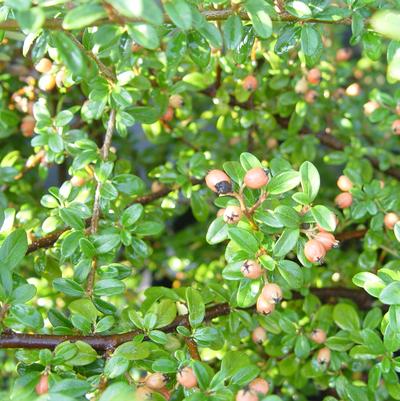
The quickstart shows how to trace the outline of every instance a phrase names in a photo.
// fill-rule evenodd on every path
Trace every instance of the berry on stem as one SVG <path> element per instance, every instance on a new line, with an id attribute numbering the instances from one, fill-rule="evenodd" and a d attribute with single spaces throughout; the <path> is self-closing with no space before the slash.
<path id="1" fill-rule="evenodd" d="M 244 179 L 244 183 L 248 188 L 253 189 L 257 189 L 261 188 L 267 184 L 269 180 L 269 178 L 267 174 L 263 168 L 257 167 L 258 168 L 253 168 L 247 171 L 245 176 Z"/>
<path id="2" fill-rule="evenodd" d="M 214 169 L 214 170 L 209 171 L 205 178 L 206 184 L 208 188 L 217 193 L 222 194 L 228 193 L 232 191 L 231 181 L 227 174 L 221 170 Z"/>
<path id="3" fill-rule="evenodd" d="M 392 130 L 395 135 L 400 135 L 400 119 L 395 120 L 392 124 Z"/>
<path id="4" fill-rule="evenodd" d="M 36 71 L 37 71 L 40 73 L 47 73 L 51 70 L 53 65 L 51 60 L 47 58 L 43 58 L 39 60 L 39 61 L 35 66 Z"/>
<path id="5" fill-rule="evenodd" d="M 263 288 L 261 294 L 261 295 L 267 302 L 275 304 L 281 302 L 283 295 L 282 290 L 277 284 L 271 283 L 267 283 Z"/>
<path id="6" fill-rule="evenodd" d="M 329 348 L 325 347 L 319 350 L 317 354 L 317 360 L 319 364 L 324 365 L 328 365 L 330 361 L 331 357 L 331 352 Z"/>
<path id="7" fill-rule="evenodd" d="M 361 93 L 361 87 L 358 83 L 354 83 L 350 85 L 346 88 L 346 95 L 350 97 L 355 97 L 360 95 Z"/>
<path id="8" fill-rule="evenodd" d="M 41 375 L 38 383 L 35 388 L 37 394 L 40 395 L 47 394 L 48 392 L 49 387 L 48 378 L 48 373 L 47 375 L 46 373 Z"/>
<path id="9" fill-rule="evenodd" d="M 251 336 L 253 342 L 258 344 L 262 343 L 266 340 L 267 336 L 266 330 L 263 327 L 259 326 L 255 328 L 252 333 Z"/>
<path id="10" fill-rule="evenodd" d="M 258 86 L 258 82 L 256 77 L 252 75 L 247 75 L 249 76 L 245 77 L 242 83 L 242 87 L 247 91 L 251 92 L 256 90 Z"/>
<path id="11" fill-rule="evenodd" d="M 177 374 L 177 382 L 181 385 L 186 388 L 192 388 L 197 386 L 197 379 L 194 373 L 192 368 L 188 367 L 184 367 L 184 368 L 180 370 Z"/>
<path id="12" fill-rule="evenodd" d="M 327 251 L 331 250 L 331 249 L 336 247 L 340 244 L 339 243 L 334 236 L 334 235 L 328 232 L 321 232 L 316 235 L 314 239 L 321 243 L 325 249 Z"/>
<path id="13" fill-rule="evenodd" d="M 162 388 L 166 385 L 167 381 L 167 377 L 163 374 L 158 372 L 150 374 L 146 377 L 145 382 L 148 388 L 152 389 L 153 390 L 158 390 Z"/>
<path id="14" fill-rule="evenodd" d="M 256 393 L 263 394 L 261 395 L 265 395 L 268 393 L 269 389 L 269 384 L 265 379 L 259 378 L 257 378 L 255 379 L 249 383 L 249 388 Z"/>
<path id="15" fill-rule="evenodd" d="M 316 85 L 320 83 L 321 79 L 321 73 L 319 69 L 317 68 L 313 68 L 308 72 L 307 77 L 307 81 L 311 84 Z"/>
<path id="16" fill-rule="evenodd" d="M 347 61 L 351 58 L 352 54 L 352 50 L 349 48 L 342 48 L 338 50 L 336 54 L 336 61 L 341 62 Z"/>
<path id="17" fill-rule="evenodd" d="M 399 217 L 396 213 L 390 212 L 391 213 L 387 213 L 384 217 L 384 224 L 387 229 L 392 230 L 397 222 L 399 221 Z"/>
<path id="18" fill-rule="evenodd" d="M 167 109 L 161 118 L 164 122 L 169 122 L 173 120 L 174 116 L 174 109 L 171 107 L 169 105 Z"/>
<path id="19" fill-rule="evenodd" d="M 243 264 L 241 268 L 241 271 L 244 277 L 252 279 L 256 279 L 260 277 L 263 273 L 263 270 L 259 263 L 253 260 L 246 260 Z"/>
<path id="20" fill-rule="evenodd" d="M 239 390 L 239 391 L 236 396 L 236 401 L 258 401 L 258 395 L 253 391 L 247 388 Z"/>
<path id="21" fill-rule="evenodd" d="M 311 340 L 318 344 L 323 344 L 326 340 L 327 336 L 325 331 L 321 329 L 314 329 L 311 334 L 310 336 Z"/>
<path id="22" fill-rule="evenodd" d="M 46 91 L 50 91 L 54 89 L 56 85 L 56 81 L 54 76 L 51 74 L 45 74 L 41 76 L 38 82 L 38 86 L 41 90 Z"/>
<path id="23" fill-rule="evenodd" d="M 36 121 L 33 116 L 27 115 L 22 120 L 20 128 L 23 136 L 26 137 L 32 137 L 34 133 L 34 129 L 36 124 Z"/>
<path id="24" fill-rule="evenodd" d="M 231 205 L 226 207 L 223 218 L 226 223 L 229 224 L 236 224 L 240 220 L 242 216 L 242 212 L 240 207 L 238 206 Z"/>
<path id="25" fill-rule="evenodd" d="M 322 243 L 316 240 L 317 239 L 312 239 L 308 241 L 307 241 L 304 247 L 304 252 L 305 256 L 310 262 L 315 263 L 319 263 L 323 262 L 323 260 L 326 254 L 326 250 Z"/>
<path id="26" fill-rule="evenodd" d="M 307 103 L 311 104 L 314 103 L 317 97 L 318 97 L 318 93 L 314 90 L 309 90 L 305 93 L 304 98 L 304 99 Z"/>
<path id="27" fill-rule="evenodd" d="M 350 207 L 353 201 L 352 195 L 351 194 L 347 192 L 344 192 L 336 196 L 335 200 L 335 204 L 340 208 L 342 209 Z"/>
<path id="28" fill-rule="evenodd" d="M 348 192 L 349 191 L 353 188 L 353 184 L 351 180 L 346 176 L 345 175 L 341 175 L 338 179 L 337 181 L 337 185 L 340 190 L 344 192 Z"/>
<path id="29" fill-rule="evenodd" d="M 257 312 L 262 314 L 267 315 L 271 313 L 275 310 L 275 304 L 273 303 L 268 302 L 262 295 L 260 295 L 257 300 L 256 307 Z"/>

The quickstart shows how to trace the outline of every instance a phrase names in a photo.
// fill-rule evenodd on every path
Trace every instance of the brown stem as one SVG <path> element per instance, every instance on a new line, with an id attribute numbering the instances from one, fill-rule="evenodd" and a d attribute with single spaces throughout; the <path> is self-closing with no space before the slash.
<path id="1" fill-rule="evenodd" d="M 201 358 L 198 349 L 197 345 L 193 338 L 189 337 L 185 337 L 185 342 L 187 346 L 189 353 L 192 359 L 201 361 Z"/>
<path id="2" fill-rule="evenodd" d="M 0 335 L 0 348 L 53 349 L 62 342 L 67 341 L 75 342 L 78 341 L 84 341 L 98 351 L 107 351 L 133 339 L 137 335 L 142 333 L 140 329 L 124 333 L 107 335 L 91 335 L 87 336 L 77 335 L 28 334 L 24 333 L 7 332 Z M 354 288 L 311 288 L 310 292 L 316 296 L 324 303 L 336 303 L 339 298 L 346 298 L 351 300 L 357 304 L 360 309 L 368 310 L 371 306 L 377 300 L 362 290 Z M 230 305 L 225 303 L 212 306 L 206 309 L 205 317 L 204 321 L 209 321 L 220 316 L 228 315 L 231 311 Z M 177 317 L 172 323 L 160 329 L 166 333 L 174 332 L 178 326 L 190 327 L 188 315 L 183 315 Z M 294 291 L 292 300 L 303 299 L 303 295 Z M 245 310 L 253 311 L 253 308 L 246 308 Z"/>

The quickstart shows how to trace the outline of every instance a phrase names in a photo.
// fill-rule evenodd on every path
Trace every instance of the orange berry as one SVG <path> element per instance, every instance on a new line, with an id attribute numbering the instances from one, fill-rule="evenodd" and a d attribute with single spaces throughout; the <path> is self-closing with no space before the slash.
<path id="1" fill-rule="evenodd" d="M 28 115 L 29 116 L 25 116 L 22 120 L 20 128 L 23 136 L 26 137 L 32 137 L 34 133 L 34 129 L 36 124 L 36 120 L 32 116 Z"/>
<path id="2" fill-rule="evenodd" d="M 249 383 L 249 388 L 256 393 L 260 394 L 265 395 L 268 393 L 269 389 L 269 384 L 265 379 L 259 378 L 257 378 L 255 379 Z"/>
<path id="3" fill-rule="evenodd" d="M 252 75 L 248 75 L 243 81 L 242 83 L 242 87 L 247 91 L 251 92 L 256 90 L 258 86 L 257 78 L 256 77 Z"/>
<path id="4" fill-rule="evenodd" d="M 350 207 L 353 201 L 353 198 L 351 194 L 347 192 L 344 192 L 336 196 L 335 200 L 335 204 L 340 208 L 342 209 Z"/>
<path id="5" fill-rule="evenodd" d="M 277 139 L 275 138 L 268 138 L 266 144 L 268 149 L 272 150 L 277 148 L 278 144 L 279 144 Z"/>
<path id="6" fill-rule="evenodd" d="M 347 192 L 351 190 L 353 186 L 353 184 L 350 179 L 346 176 L 345 175 L 341 175 L 338 179 L 337 181 L 337 185 L 340 190 L 344 192 Z"/>
<path id="7" fill-rule="evenodd" d="M 318 263 L 322 262 L 326 254 L 326 251 L 323 245 L 318 241 L 314 239 L 307 241 L 304 247 L 304 252 L 305 256 L 310 262 L 314 263 Z"/>
<path id="8" fill-rule="evenodd" d="M 217 217 L 219 217 L 223 216 L 225 212 L 225 208 L 221 208 L 223 209 L 219 209 L 217 213 Z"/>
<path id="9" fill-rule="evenodd" d="M 239 391 L 236 396 L 236 401 L 258 401 L 258 395 L 253 391 L 249 389 L 243 389 Z"/>
<path id="10" fill-rule="evenodd" d="M 311 104 L 314 103 L 316 99 L 318 96 L 317 92 L 314 90 L 309 90 L 305 93 L 304 98 L 304 99 L 307 103 Z"/>
<path id="11" fill-rule="evenodd" d="M 399 119 L 395 120 L 392 124 L 392 130 L 395 135 L 400 135 L 400 120 Z"/>
<path id="12" fill-rule="evenodd" d="M 261 188 L 267 184 L 269 180 L 269 178 L 267 174 L 263 168 L 257 167 L 258 168 L 253 168 L 247 171 L 244 178 L 244 183 L 248 188 L 253 189 L 257 189 Z"/>
<path id="13" fill-rule="evenodd" d="M 336 59 L 338 62 L 342 62 L 347 61 L 351 58 L 352 54 L 352 50 L 348 48 L 341 48 L 343 49 L 339 49 L 336 54 Z"/>
<path id="14" fill-rule="evenodd" d="M 397 222 L 399 221 L 399 216 L 396 214 L 392 212 L 388 213 L 384 216 L 384 224 L 386 228 L 392 230 Z"/>
<path id="15" fill-rule="evenodd" d="M 35 388 L 36 392 L 38 395 L 42 395 L 48 393 L 49 386 L 48 379 L 48 375 L 46 374 L 42 374 L 40 378 L 38 383 Z"/>
<path id="16" fill-rule="evenodd" d="M 319 69 L 317 68 L 313 68 L 308 72 L 307 77 L 307 81 L 311 84 L 316 85 L 320 83 L 321 79 L 321 73 Z"/>
<path id="17" fill-rule="evenodd" d="M 168 106 L 167 110 L 161 118 L 163 121 L 168 122 L 172 121 L 174 117 L 174 109 L 172 107 Z"/>
<path id="18" fill-rule="evenodd" d="M 177 373 L 177 382 L 181 385 L 186 388 L 192 388 L 197 386 L 197 379 L 194 373 L 192 368 L 188 367 L 185 367 Z"/>
<path id="19" fill-rule="evenodd" d="M 137 388 L 135 392 L 135 400 L 137 401 L 141 401 L 150 400 L 152 396 L 152 390 L 147 387 L 147 386 L 142 385 L 138 387 Z"/>
<path id="20" fill-rule="evenodd" d="M 310 336 L 312 341 L 313 341 L 318 344 L 321 344 L 325 342 L 327 337 L 325 331 L 324 331 L 320 329 L 314 329 L 311 334 Z"/>
<path id="21" fill-rule="evenodd" d="M 71 177 L 70 181 L 72 186 L 75 187 L 80 187 L 84 185 L 86 181 L 85 179 L 79 176 L 75 176 L 75 175 Z"/>
<path id="22" fill-rule="evenodd" d="M 220 194 L 222 194 L 227 193 L 232 191 L 231 181 L 227 174 L 221 170 L 216 170 L 216 169 L 210 171 L 205 178 L 206 184 L 211 190 Z"/>
<path id="23" fill-rule="evenodd" d="M 146 377 L 145 382 L 148 388 L 152 389 L 153 390 L 159 390 L 165 386 L 167 382 L 167 378 L 164 374 L 157 372 L 151 374 Z"/>
<path id="24" fill-rule="evenodd" d="M 266 284 L 265 284 L 262 290 L 261 295 L 267 302 L 275 304 L 281 302 L 283 296 L 282 289 L 277 284 L 273 283 L 268 283 Z"/>
<path id="25" fill-rule="evenodd" d="M 38 86 L 41 90 L 46 91 L 50 91 L 54 89 L 56 85 L 56 81 L 54 76 L 50 74 L 45 74 L 41 76 L 38 82 Z"/>
<path id="26" fill-rule="evenodd" d="M 314 239 L 321 243 L 325 249 L 327 251 L 328 251 L 333 248 L 338 246 L 339 243 L 334 236 L 334 235 L 328 232 L 321 232 L 316 235 Z"/>
<path id="27" fill-rule="evenodd" d="M 256 307 L 257 312 L 262 314 L 267 315 L 271 313 L 275 310 L 275 304 L 273 303 L 268 302 L 262 295 L 260 295 L 257 300 Z"/>
<path id="28" fill-rule="evenodd" d="M 319 364 L 324 365 L 328 365 L 330 361 L 331 357 L 331 352 L 329 348 L 325 347 L 319 350 L 317 354 L 317 360 Z"/>
<path id="29" fill-rule="evenodd" d="M 266 331 L 263 327 L 259 326 L 254 329 L 251 335 L 252 341 L 257 344 L 262 343 L 266 340 L 267 336 Z"/>
<path id="30" fill-rule="evenodd" d="M 260 264 L 253 260 L 246 260 L 242 266 L 241 271 L 244 277 L 251 279 L 256 279 L 263 275 L 263 269 L 260 265 Z"/>
<path id="31" fill-rule="evenodd" d="M 231 205 L 225 209 L 223 218 L 226 223 L 229 224 L 235 224 L 240 220 L 242 216 L 242 212 L 240 207 Z"/>
<path id="32" fill-rule="evenodd" d="M 52 69 L 52 65 L 53 67 L 52 61 L 47 58 L 42 58 L 35 66 L 36 71 L 40 72 L 41 73 L 47 73 Z"/>

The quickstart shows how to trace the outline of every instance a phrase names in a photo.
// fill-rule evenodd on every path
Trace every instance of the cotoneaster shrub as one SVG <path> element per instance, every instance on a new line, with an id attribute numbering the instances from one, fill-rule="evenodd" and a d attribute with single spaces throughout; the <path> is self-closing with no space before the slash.
<path id="1" fill-rule="evenodd" d="M 211 401 L 381 401 L 400 400 L 400 222 L 400 85 L 400 7 L 397 1 L 349 0 L 334 2 L 315 0 L 105 0 L 5 0 L 0 7 L 0 364 L 1 401 L 128 401 L 132 400 Z"/>

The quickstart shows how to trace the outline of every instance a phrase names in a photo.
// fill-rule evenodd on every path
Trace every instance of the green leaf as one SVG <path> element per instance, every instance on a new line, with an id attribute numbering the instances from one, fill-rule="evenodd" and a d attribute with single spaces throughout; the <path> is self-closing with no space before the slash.
<path id="1" fill-rule="evenodd" d="M 236 243 L 242 249 L 250 254 L 256 254 L 259 248 L 259 245 L 257 240 L 251 232 L 245 229 L 237 227 L 229 227 L 228 234 L 230 239 Z"/>
<path id="2" fill-rule="evenodd" d="M 385 282 L 381 278 L 374 274 L 369 272 L 360 272 L 355 275 L 352 280 L 354 284 L 365 289 L 366 292 L 375 297 L 379 297 L 380 294 L 385 287 Z"/>
<path id="3" fill-rule="evenodd" d="M 310 204 L 314 200 L 318 193 L 320 185 L 320 176 L 318 171 L 314 165 L 307 161 L 300 166 L 300 170 L 301 183 L 303 191 L 308 197 Z"/>
<path id="4" fill-rule="evenodd" d="M 247 0 L 245 3 L 245 7 L 248 13 L 254 29 L 259 37 L 264 39 L 269 38 L 272 34 L 272 21 L 268 13 L 268 9 L 267 4 L 264 0 Z"/>
<path id="5" fill-rule="evenodd" d="M 294 208 L 288 206 L 282 205 L 277 207 L 274 211 L 274 215 L 278 220 L 280 223 L 286 227 L 293 228 L 298 228 L 300 224 L 300 217 L 299 215 Z"/>
<path id="6" fill-rule="evenodd" d="M 400 304 L 400 281 L 395 281 L 386 286 L 381 292 L 379 296 L 379 300 L 383 303 L 389 305 Z"/>
<path id="7" fill-rule="evenodd" d="M 205 222 L 206 221 L 209 214 L 209 209 L 208 204 L 206 200 L 201 194 L 200 192 L 193 192 L 190 201 L 193 214 L 197 221 L 201 222 Z"/>
<path id="8" fill-rule="evenodd" d="M 267 190 L 270 195 L 275 195 L 287 192 L 299 185 L 300 181 L 300 174 L 295 171 L 285 171 L 274 176 L 270 181 L 267 186 Z"/>
<path id="9" fill-rule="evenodd" d="M 236 300 L 239 307 L 246 308 L 250 306 L 255 304 L 259 293 L 260 287 L 260 280 L 242 279 L 240 282 L 237 292 Z"/>
<path id="10" fill-rule="evenodd" d="M 188 307 L 189 313 L 189 321 L 191 326 L 194 327 L 199 326 L 203 320 L 205 315 L 205 305 L 200 292 L 196 290 L 189 286 L 186 290 L 186 299 Z"/>
<path id="11" fill-rule="evenodd" d="M 120 295 L 124 293 L 125 289 L 125 284 L 121 281 L 117 279 L 105 279 L 103 280 L 97 281 L 94 287 L 93 291 L 94 295 L 99 296 L 109 296 Z"/>
<path id="12" fill-rule="evenodd" d="M 222 216 L 214 220 L 209 227 L 206 236 L 206 240 L 209 244 L 213 245 L 222 242 L 228 238 L 228 226 L 224 221 Z"/>
<path id="13" fill-rule="evenodd" d="M 67 13 L 62 24 L 64 29 L 71 30 L 76 29 L 80 29 L 90 25 L 94 22 L 98 20 L 107 16 L 107 14 L 103 7 L 99 4 L 84 4 L 74 8 Z"/>
<path id="14" fill-rule="evenodd" d="M 301 19 L 306 19 L 311 17 L 312 16 L 312 12 L 310 8 L 309 8 L 307 4 L 299 0 L 295 0 L 295 1 L 288 3 L 285 8 L 292 15 Z"/>
<path id="15" fill-rule="evenodd" d="M 278 262 L 278 269 L 280 273 L 285 280 L 289 285 L 290 288 L 297 289 L 303 287 L 303 274 L 302 270 L 298 264 L 292 261 L 286 260 L 282 260 Z"/>
<path id="16" fill-rule="evenodd" d="M 140 342 L 134 340 L 125 343 L 116 348 L 114 355 L 122 356 L 123 357 L 130 361 L 141 360 L 147 357 L 150 353 L 149 348 L 146 343 Z"/>
<path id="17" fill-rule="evenodd" d="M 274 255 L 277 257 L 282 257 L 284 256 L 292 250 L 295 246 L 299 237 L 299 229 L 285 229 L 282 234 L 279 238 L 274 247 Z"/>
<path id="18" fill-rule="evenodd" d="M 28 10 L 24 10 L 16 12 L 16 18 L 21 28 L 21 29 L 25 30 L 29 32 L 37 32 L 42 26 L 45 20 L 45 13 L 40 7 L 35 7 Z"/>
<path id="19" fill-rule="evenodd" d="M 140 204 L 134 204 L 132 205 L 123 211 L 121 218 L 121 222 L 124 227 L 129 227 L 136 223 L 140 218 L 142 216 L 143 210 L 143 206 Z"/>
<path id="20" fill-rule="evenodd" d="M 333 311 L 333 318 L 335 322 L 341 329 L 351 331 L 355 331 L 360 329 L 360 321 L 357 312 L 353 306 L 346 304 L 341 303 L 336 305 Z"/>
<path id="21" fill-rule="evenodd" d="M 149 24 L 143 23 L 135 23 L 127 25 L 127 30 L 130 37 L 137 43 L 145 48 L 153 50 L 159 47 L 160 41 L 157 32 L 154 27 Z"/>
<path id="22" fill-rule="evenodd" d="M 73 297 L 80 297 L 84 296 L 85 292 L 81 285 L 72 280 L 73 279 L 56 278 L 53 282 L 53 286 L 56 291 L 60 291 L 65 293 L 67 295 Z"/>
<path id="23" fill-rule="evenodd" d="M 231 15 L 224 23 L 222 27 L 224 41 L 225 45 L 228 50 L 236 50 L 239 45 L 241 41 L 242 37 L 242 22 L 239 16 L 235 15 Z"/>
<path id="24" fill-rule="evenodd" d="M 163 17 L 161 9 L 158 5 L 156 0 L 137 0 L 133 1 L 129 0 L 110 0 L 109 3 L 121 14 L 127 17 L 135 18 L 139 18 L 153 24 L 160 25 L 163 23 Z"/>
<path id="25" fill-rule="evenodd" d="M 240 154 L 240 162 L 244 170 L 247 171 L 253 168 L 259 167 L 261 168 L 263 167 L 261 163 L 258 159 L 257 157 L 250 153 L 246 152 Z"/>
<path id="26" fill-rule="evenodd" d="M 88 344 L 84 342 L 78 340 L 74 344 L 78 349 L 78 351 L 76 355 L 72 358 L 67 361 L 68 365 L 77 366 L 83 366 L 88 365 L 93 362 L 97 359 L 97 354 L 95 350 Z"/>
<path id="27" fill-rule="evenodd" d="M 5 240 L 2 244 L 0 250 L 0 270 L 11 270 L 19 264 L 23 259 L 27 251 L 28 247 L 27 238 L 25 230 L 21 229 L 17 229 L 7 236 Z"/>
<path id="28" fill-rule="evenodd" d="M 400 12 L 397 10 L 389 10 L 381 10 L 375 13 L 372 17 L 370 21 L 372 26 L 375 31 L 391 39 L 399 41 L 400 39 L 400 33 L 399 29 L 400 23 Z"/>
<path id="29" fill-rule="evenodd" d="M 185 0 L 169 0 L 163 4 L 166 12 L 176 26 L 182 30 L 189 30 L 192 26 L 192 15 L 190 7 Z"/>
<path id="30" fill-rule="evenodd" d="M 336 227 L 336 219 L 335 214 L 326 207 L 321 205 L 318 205 L 311 208 L 311 213 L 318 225 L 322 228 L 327 231 L 334 231 Z"/>

